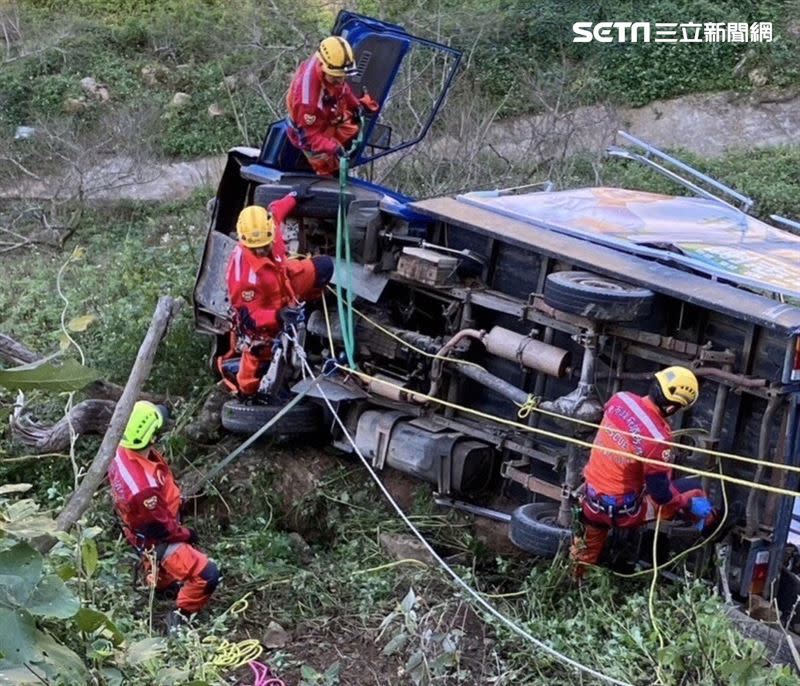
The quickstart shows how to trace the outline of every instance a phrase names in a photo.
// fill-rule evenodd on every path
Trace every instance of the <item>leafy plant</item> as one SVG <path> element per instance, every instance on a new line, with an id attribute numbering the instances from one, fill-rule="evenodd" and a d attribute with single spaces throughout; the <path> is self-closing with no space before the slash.
<path id="1" fill-rule="evenodd" d="M 0 385 L 10 390 L 45 390 L 53 392 L 65 392 L 79 390 L 101 377 L 99 373 L 79 363 L 73 359 L 69 358 L 58 364 L 45 360 L 12 368 L 0 370 Z"/>
<path id="2" fill-rule="evenodd" d="M 310 665 L 303 664 L 300 669 L 301 680 L 299 686 L 338 686 L 341 669 L 340 663 L 334 661 L 323 673 L 319 672 Z"/>
<path id="3" fill-rule="evenodd" d="M 431 620 L 431 612 L 420 615 L 421 601 L 410 587 L 405 596 L 395 609 L 384 618 L 380 626 L 377 641 L 386 633 L 393 630 L 394 634 L 383 648 L 383 654 L 388 656 L 398 654 L 405 656 L 404 671 L 416 686 L 426 686 L 445 676 L 458 666 L 460 641 L 464 632 L 456 628 L 445 631 L 437 631 L 437 622 Z"/>
<path id="4" fill-rule="evenodd" d="M 3 495 L 24 489 L 17 485 L 0 487 L 0 526 L 4 534 L 0 556 L 0 678 L 17 684 L 40 683 L 43 678 L 50 679 L 61 678 L 70 683 L 83 683 L 87 677 L 87 671 L 79 656 L 37 625 L 37 620 L 64 620 L 74 617 L 80 608 L 80 601 L 57 574 L 46 573 L 44 557 L 28 542 L 55 529 L 52 520 L 39 512 L 38 507 L 30 499 L 11 502 Z"/>

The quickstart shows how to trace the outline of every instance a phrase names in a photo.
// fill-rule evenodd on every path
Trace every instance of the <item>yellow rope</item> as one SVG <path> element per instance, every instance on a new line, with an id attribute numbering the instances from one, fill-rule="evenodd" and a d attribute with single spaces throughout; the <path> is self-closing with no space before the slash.
<path id="1" fill-rule="evenodd" d="M 449 357 L 427 352 L 406 341 L 376 322 L 353 306 L 352 310 L 360 317 L 387 336 L 395 340 L 405 347 L 421 355 L 431 359 L 436 359 L 463 365 L 472 366 L 485 371 L 484 367 L 479 364 L 470 361 Z M 328 286 L 328 290 L 335 294 L 335 291 Z M 326 307 L 326 319 L 328 315 Z M 329 329 L 331 325 L 328 323 Z"/>
<path id="2" fill-rule="evenodd" d="M 335 359 L 335 352 L 334 341 L 332 333 L 330 318 L 328 312 L 326 299 L 323 293 L 321 298 L 323 306 L 326 324 L 328 339 L 329 343 L 330 353 L 333 359 Z"/>
<path id="3" fill-rule="evenodd" d="M 613 430 L 599 424 L 544 409 L 538 406 L 541 399 L 531 395 L 523 404 L 515 403 L 520 409 L 517 416 L 521 419 L 526 419 L 532 411 L 561 420 L 604 431 Z M 469 365 L 485 371 L 484 367 L 474 362 L 428 353 L 407 342 L 368 317 L 353 306 L 353 311 L 360 317 L 379 330 L 411 350 L 429 358 L 460 364 Z M 791 472 L 800 473 L 800 466 L 772 463 L 741 455 L 695 446 L 690 449 L 696 453 L 719 457 Z M 653 438 L 648 440 L 657 444 L 680 449 L 687 449 L 686 445 L 666 440 Z M 630 437 L 640 438 L 639 435 L 621 430 L 613 429 L 615 433 Z M 327 307 L 325 313 L 327 322 L 328 316 Z"/>
<path id="4" fill-rule="evenodd" d="M 482 595 L 487 598 L 500 599 L 505 598 L 522 596 L 527 594 L 529 592 L 526 590 L 520 590 L 522 591 L 511 592 L 507 593 L 495 594 L 482 593 Z"/>
<path id="5" fill-rule="evenodd" d="M 594 448 L 594 444 L 583 440 L 534 427 L 447 401 L 421 392 L 408 390 L 386 380 L 380 380 L 383 384 L 412 395 L 416 401 L 428 401 L 473 415 L 483 419 L 502 424 L 520 430 L 529 432 L 589 449 Z M 782 495 L 798 496 L 800 493 L 791 490 L 764 484 L 758 484 L 742 479 L 723 474 L 719 474 L 683 465 L 671 464 L 671 468 L 687 473 L 745 486 Z M 658 466 L 663 468 L 665 463 L 659 460 L 648 458 L 615 448 L 603 448 L 606 452 L 644 463 Z M 373 376 L 337 363 L 337 367 L 343 371 L 368 381 L 375 380 Z"/>
<path id="6" fill-rule="evenodd" d="M 700 540 L 699 542 L 676 555 L 662 565 L 661 566 L 671 565 L 683 559 L 695 551 L 700 549 L 712 541 L 712 537 Z M 723 515 L 718 526 L 722 526 L 728 515 L 729 506 L 727 492 L 724 481 L 721 484 L 723 504 Z M 631 573 L 624 573 L 613 571 L 611 572 L 616 576 L 624 578 L 634 578 L 649 574 L 651 570 L 643 570 Z M 718 468 L 720 474 L 722 474 L 720 462 Z M 595 567 L 597 565 L 586 565 Z"/>
<path id="7" fill-rule="evenodd" d="M 237 615 L 241 614 L 249 607 L 249 602 L 246 597 L 250 595 L 249 593 L 237 600 L 230 606 L 226 612 L 226 614 L 229 613 L 233 615 Z"/>
<path id="8" fill-rule="evenodd" d="M 657 582 L 659 566 L 657 559 L 657 550 L 658 536 L 661 519 L 661 508 L 659 507 L 657 511 L 652 550 L 653 565 L 652 574 L 652 580 L 650 586 L 648 598 L 648 609 L 652 626 L 658 638 L 660 651 L 664 649 L 664 638 L 657 624 L 654 607 L 655 590 Z M 656 666 L 657 683 L 662 684 L 664 683 L 660 667 L 660 658 L 657 653 L 656 660 Z"/>
<path id="9" fill-rule="evenodd" d="M 228 670 L 235 669 L 259 658 L 263 651 L 263 647 L 258 639 L 246 639 L 233 644 L 226 639 L 222 639 L 220 643 L 216 646 L 215 652 L 209 662 L 209 664 L 217 668 Z M 204 642 L 213 643 L 217 641 L 217 637 L 210 636 L 203 640 Z"/>
<path id="10" fill-rule="evenodd" d="M 518 410 L 517 415 L 519 419 L 527 419 L 533 411 L 536 411 L 541 400 L 541 397 L 529 394 L 528 399 L 523 403 L 518 405 L 520 409 Z"/>

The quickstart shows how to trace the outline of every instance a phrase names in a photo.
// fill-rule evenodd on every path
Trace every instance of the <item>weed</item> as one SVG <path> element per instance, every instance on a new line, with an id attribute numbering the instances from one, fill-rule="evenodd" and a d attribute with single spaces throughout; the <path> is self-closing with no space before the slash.
<path id="1" fill-rule="evenodd" d="M 324 7 L 304 7 L 282 0 L 267 8 L 254 0 L 233 4 L 215 0 L 189 0 L 155 3 L 133 0 L 121 4 L 78 0 L 60 3 L 19 1 L 24 40 L 20 56 L 0 71 L 0 125 L 9 130 L 21 123 L 32 124 L 61 110 L 66 99 L 80 97 L 79 79 L 90 75 L 109 86 L 113 103 L 135 108 L 140 103 L 157 104 L 164 116 L 158 138 L 164 154 L 190 156 L 217 153 L 239 143 L 257 144 L 268 122 L 284 116 L 283 95 L 301 54 L 308 54 L 333 21 L 333 13 Z M 382 15 L 428 37 L 435 26 L 438 40 L 464 48 L 469 66 L 449 97 L 454 110 L 468 109 L 478 97 L 502 116 L 540 111 L 542 104 L 531 84 L 532 78 L 557 88 L 562 104 L 604 102 L 638 105 L 687 93 L 729 89 L 749 91 L 754 70 L 771 85 L 782 88 L 796 83 L 800 72 L 798 39 L 789 28 L 789 15 L 771 0 L 761 0 L 743 6 L 729 0 L 712 4 L 704 0 L 649 0 L 632 12 L 630 3 L 619 0 L 593 8 L 550 0 L 533 5 L 517 0 L 509 3 L 443 0 L 435 7 L 417 1 L 396 3 L 387 9 L 365 0 L 358 9 Z M 616 20 L 684 22 L 773 21 L 776 38 L 770 43 L 628 44 L 572 44 L 572 24 L 576 21 L 601 21 L 611 16 Z M 171 109 L 168 104 L 177 89 L 189 93 L 193 100 L 183 109 Z M 150 83 L 143 77 L 142 68 L 158 66 L 158 78 Z M 237 85 L 229 92 L 221 86 L 223 75 L 234 76 Z M 222 115 L 209 116 L 208 107 L 213 103 L 223 108 Z M 97 103 L 91 103 L 83 118 L 97 115 Z"/>

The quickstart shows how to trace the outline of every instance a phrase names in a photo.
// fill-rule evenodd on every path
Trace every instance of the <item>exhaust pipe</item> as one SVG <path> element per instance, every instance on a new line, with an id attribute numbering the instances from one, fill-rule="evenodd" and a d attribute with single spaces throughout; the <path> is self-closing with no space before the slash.
<path id="1" fill-rule="evenodd" d="M 485 335 L 482 340 L 488 352 L 504 359 L 517 362 L 525 367 L 559 378 L 564 376 L 569 363 L 570 353 L 562 349 L 501 327 L 495 326 Z"/>

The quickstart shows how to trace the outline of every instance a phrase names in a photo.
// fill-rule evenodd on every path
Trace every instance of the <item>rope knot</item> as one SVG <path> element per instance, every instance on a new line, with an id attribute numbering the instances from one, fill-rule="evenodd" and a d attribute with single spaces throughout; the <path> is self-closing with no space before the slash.
<path id="1" fill-rule="evenodd" d="M 521 419 L 527 419 L 530 415 L 539 405 L 542 397 L 529 394 L 527 400 L 523 403 L 518 405 L 519 409 L 517 415 Z"/>

